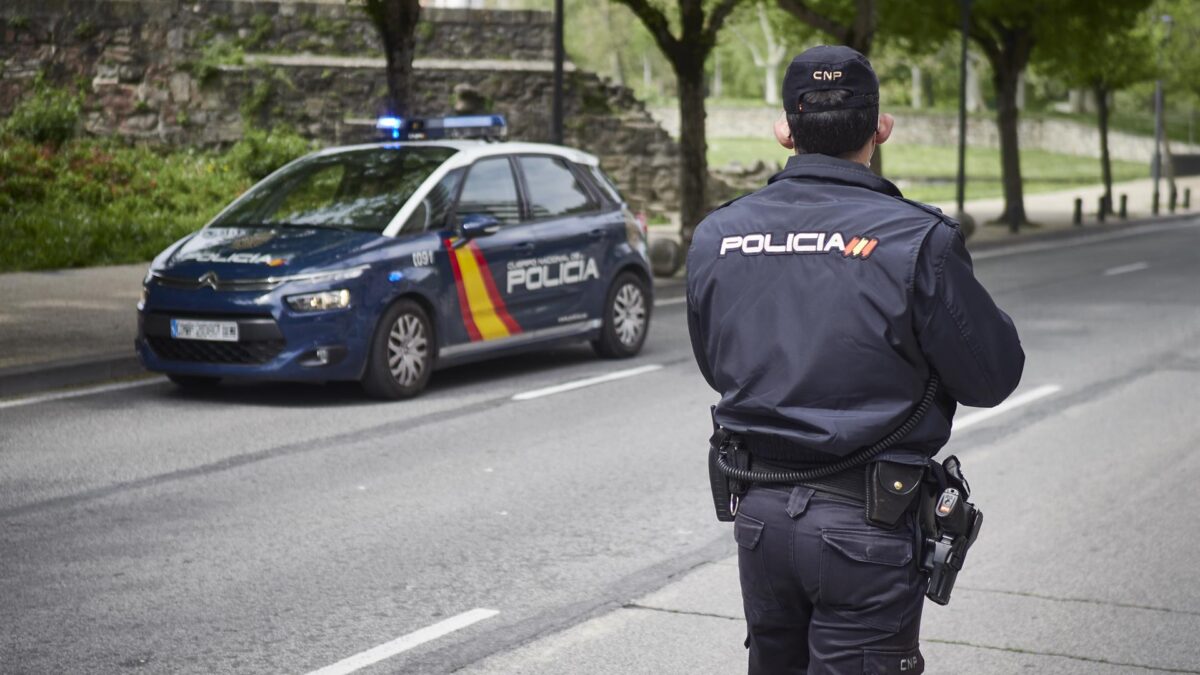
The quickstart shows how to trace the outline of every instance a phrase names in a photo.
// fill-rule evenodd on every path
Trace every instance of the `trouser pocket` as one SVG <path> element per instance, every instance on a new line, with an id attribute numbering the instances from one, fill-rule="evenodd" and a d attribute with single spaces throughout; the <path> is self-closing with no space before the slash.
<path id="1" fill-rule="evenodd" d="M 820 561 L 819 596 L 823 605 L 849 620 L 890 633 L 898 632 L 914 614 L 913 599 L 919 597 L 918 580 L 913 563 L 913 539 L 909 533 L 887 533 L 869 530 L 825 529 L 822 533 Z"/>
<path id="2" fill-rule="evenodd" d="M 765 559 L 762 540 L 766 529 L 765 523 L 739 511 L 734 522 L 734 534 L 738 547 L 739 573 L 743 598 L 747 610 L 777 609 L 779 605 L 772 588 Z"/>

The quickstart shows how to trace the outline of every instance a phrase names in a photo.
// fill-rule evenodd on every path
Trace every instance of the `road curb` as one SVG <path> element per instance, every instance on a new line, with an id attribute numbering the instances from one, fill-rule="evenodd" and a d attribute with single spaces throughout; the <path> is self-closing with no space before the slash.
<path id="1" fill-rule="evenodd" d="M 1065 228 L 1057 227 L 1051 230 L 1043 232 L 1022 233 L 1008 238 L 996 239 L 984 242 L 973 242 L 969 238 L 967 244 L 968 250 L 977 252 L 1017 245 L 1069 239 L 1077 237 L 1115 232 L 1144 226 L 1168 224 L 1196 218 L 1200 218 L 1200 211 L 1179 214 L 1118 221 L 1101 224 L 1094 222 L 1080 226 Z M 992 228 L 1007 227 L 1007 225 L 994 224 L 982 226 Z M 1027 225 L 1025 232 L 1030 232 Z"/>
<path id="2" fill-rule="evenodd" d="M 139 360 L 133 354 L 115 354 L 103 356 L 94 356 L 14 367 L 0 370 L 0 399 L 8 398 L 125 378 L 147 374 Z"/>

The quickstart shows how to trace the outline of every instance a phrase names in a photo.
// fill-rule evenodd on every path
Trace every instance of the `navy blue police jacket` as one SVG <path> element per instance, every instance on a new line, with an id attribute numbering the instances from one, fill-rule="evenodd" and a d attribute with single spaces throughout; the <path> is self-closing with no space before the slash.
<path id="1" fill-rule="evenodd" d="M 948 441 L 956 403 L 987 408 L 1001 403 L 1019 384 L 1025 357 L 1013 323 L 976 279 L 958 224 L 935 208 L 903 199 L 899 189 L 860 164 L 820 154 L 794 155 L 766 187 L 711 212 L 696 229 L 687 262 L 688 324 L 695 358 L 707 382 L 722 396 L 714 412 L 719 425 L 748 438 L 753 454 L 788 464 L 807 466 L 832 461 L 878 441 L 904 422 L 923 394 L 933 368 L 942 382 L 936 401 L 919 424 L 884 457 L 897 461 L 924 462 Z"/>

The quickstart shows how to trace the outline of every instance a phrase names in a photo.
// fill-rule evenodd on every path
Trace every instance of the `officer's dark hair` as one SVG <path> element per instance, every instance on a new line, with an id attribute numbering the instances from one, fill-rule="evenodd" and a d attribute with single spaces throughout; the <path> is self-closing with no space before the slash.
<path id="1" fill-rule="evenodd" d="M 786 117 L 796 151 L 803 154 L 812 153 L 840 157 L 860 150 L 876 131 L 878 120 L 878 105 L 817 112 L 788 113 Z M 826 106 L 838 103 L 853 94 L 845 90 L 825 90 L 805 93 L 800 99 L 801 107 L 807 104 Z"/>

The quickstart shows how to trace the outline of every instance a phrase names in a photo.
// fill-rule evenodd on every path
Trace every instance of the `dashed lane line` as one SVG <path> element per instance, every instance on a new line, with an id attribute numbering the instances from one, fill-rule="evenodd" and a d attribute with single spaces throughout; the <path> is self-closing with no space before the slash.
<path id="1" fill-rule="evenodd" d="M 635 376 L 662 369 L 664 365 L 658 364 L 651 364 L 643 366 L 609 373 L 602 375 L 572 381 L 544 388 L 518 393 L 510 398 L 515 401 L 524 401 L 557 394 L 577 389 Z"/>
<path id="2" fill-rule="evenodd" d="M 954 431 L 960 431 L 1039 400 L 1061 391 L 1062 387 L 1056 384 L 1047 384 L 1010 398 L 994 408 L 980 410 L 966 415 L 955 420 L 952 427 Z"/>
<path id="3" fill-rule="evenodd" d="M 1104 276 L 1114 276 L 1144 270 L 1150 267 L 1149 263 L 1143 261 L 1106 269 L 1103 273 Z"/>
<path id="4" fill-rule="evenodd" d="M 498 610 L 476 608 L 356 654 L 333 664 L 311 672 L 307 675 L 345 675 L 392 657 L 426 643 L 500 614 Z"/>
<path id="5" fill-rule="evenodd" d="M 681 296 L 677 297 L 657 299 L 654 303 L 654 307 L 659 307 L 668 306 L 687 303 L 687 296 Z"/>

